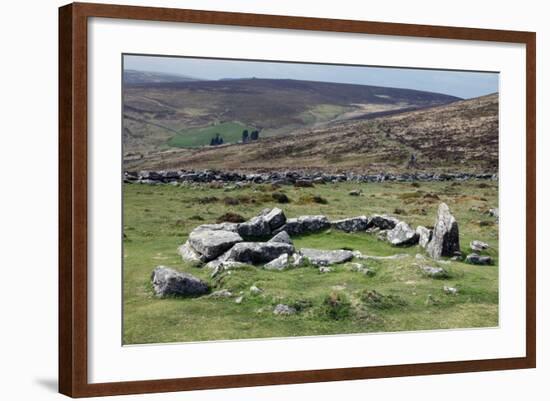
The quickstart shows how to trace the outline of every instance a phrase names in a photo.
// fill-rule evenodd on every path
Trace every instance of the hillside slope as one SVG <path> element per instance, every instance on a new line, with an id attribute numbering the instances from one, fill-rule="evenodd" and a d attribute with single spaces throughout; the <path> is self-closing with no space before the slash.
<path id="1" fill-rule="evenodd" d="M 299 134 L 265 138 L 255 143 L 226 145 L 218 147 L 209 147 L 152 152 L 137 159 L 129 157 L 125 160 L 125 170 L 150 169 L 202 169 L 206 168 L 251 171 L 294 169 L 314 169 L 326 171 L 395 172 L 406 171 L 410 155 L 414 154 L 417 160 L 414 170 L 425 171 L 498 172 L 498 94 L 486 96 L 436 107 L 381 117 L 366 121 L 338 122 L 322 128 L 315 128 Z"/>
<path id="2" fill-rule="evenodd" d="M 375 113 L 386 113 L 400 110 L 415 109 L 444 104 L 459 100 L 455 97 L 435 93 L 404 89 L 335 83 L 304 81 L 283 79 L 236 79 L 232 80 L 131 83 L 124 84 L 124 144 L 126 153 L 151 151 L 187 143 L 201 144 L 195 139 L 186 142 L 186 136 L 196 135 L 198 128 L 210 128 L 223 123 L 233 123 L 262 130 L 262 137 L 285 135 L 300 129 L 309 129 L 330 122 L 364 118 Z M 208 144 L 211 137 L 204 137 L 202 144 Z"/>

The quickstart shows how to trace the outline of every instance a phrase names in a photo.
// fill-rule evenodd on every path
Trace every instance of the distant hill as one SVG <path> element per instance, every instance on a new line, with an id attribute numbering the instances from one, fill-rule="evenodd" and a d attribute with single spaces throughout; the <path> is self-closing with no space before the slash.
<path id="1" fill-rule="evenodd" d="M 124 70 L 123 77 L 124 83 L 128 85 L 143 84 L 157 83 L 176 82 L 185 82 L 198 80 L 195 78 L 183 75 L 166 73 L 157 72 L 153 72 L 134 70 Z"/>
<path id="2" fill-rule="evenodd" d="M 223 127 L 252 127 L 261 131 L 261 137 L 286 135 L 341 121 L 363 119 L 393 113 L 451 103 L 460 99 L 449 95 L 406 89 L 337 83 L 281 79 L 228 79 L 213 81 L 196 81 L 186 80 L 166 82 L 136 82 L 126 86 L 124 96 L 124 138 L 125 152 L 146 152 L 170 147 L 207 145 L 210 141 L 211 132 L 219 129 L 219 133 L 224 136 Z M 226 138 L 233 142 L 240 138 L 232 131 L 227 133 Z"/>
<path id="3" fill-rule="evenodd" d="M 151 153 L 138 160 L 125 160 L 126 170 L 151 169 L 218 169 L 252 171 L 311 169 L 328 171 L 395 172 L 408 171 L 407 164 L 412 153 L 418 162 L 410 171 L 498 172 L 498 93 L 473 99 L 361 121 L 338 121 L 326 126 L 295 134 L 265 138 L 255 143 L 238 144 L 190 149 L 169 150 Z M 392 92 L 392 99 L 400 95 Z"/>

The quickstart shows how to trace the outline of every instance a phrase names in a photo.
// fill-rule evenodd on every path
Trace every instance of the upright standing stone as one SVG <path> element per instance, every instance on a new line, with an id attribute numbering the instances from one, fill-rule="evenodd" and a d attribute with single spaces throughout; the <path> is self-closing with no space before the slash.
<path id="1" fill-rule="evenodd" d="M 459 238 L 459 229 L 456 220 L 445 203 L 441 203 L 438 208 L 438 212 L 433 231 L 432 238 L 427 247 L 427 252 L 432 258 L 437 259 L 443 256 L 449 257 L 460 251 Z"/>

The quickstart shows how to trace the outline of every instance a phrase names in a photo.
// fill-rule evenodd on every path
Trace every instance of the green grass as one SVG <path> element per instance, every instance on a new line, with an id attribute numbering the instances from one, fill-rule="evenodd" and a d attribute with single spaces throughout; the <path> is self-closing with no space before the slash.
<path id="1" fill-rule="evenodd" d="M 237 122 L 225 122 L 205 127 L 183 130 L 168 141 L 168 145 L 172 147 L 196 147 L 209 145 L 212 138 L 219 132 L 225 143 L 236 143 L 242 139 L 242 133 L 246 128 L 250 133 L 254 128 L 242 124 Z"/>
<path id="2" fill-rule="evenodd" d="M 489 188 L 479 188 L 476 182 L 453 185 L 446 183 L 421 183 L 419 188 L 404 183 L 351 184 L 347 183 L 319 185 L 313 188 L 298 188 L 283 186 L 275 191 L 284 193 L 291 199 L 289 204 L 278 204 L 270 195 L 273 191 L 270 185 L 252 185 L 240 189 L 230 185 L 218 189 L 211 185 L 155 186 L 125 184 L 124 189 L 124 321 L 123 340 L 125 344 L 175 342 L 208 340 L 395 331 L 498 326 L 498 224 L 483 225 L 479 222 L 492 221 L 482 211 L 497 206 L 497 183 L 489 183 Z M 320 274 L 313 266 L 279 272 L 250 267 L 223 276 L 218 280 L 210 280 L 210 271 L 185 264 L 175 250 L 185 241 L 190 231 L 199 224 L 215 222 L 219 216 L 231 211 L 249 219 L 263 208 L 280 206 L 290 218 L 305 214 L 324 214 L 333 219 L 365 214 L 390 213 L 397 207 L 405 212 L 397 217 L 413 225 L 433 225 L 437 207 L 440 201 L 446 202 L 459 222 L 461 247 L 467 253 L 470 240 L 477 239 L 490 243 L 492 249 L 488 252 L 497 262 L 492 266 L 474 266 L 455 261 L 439 264 L 450 272 L 451 278 L 444 280 L 435 280 L 424 276 L 418 269 L 415 255 L 424 251 L 419 247 L 395 248 L 367 233 L 348 234 L 334 230 L 294 238 L 296 248 L 307 247 L 326 249 L 353 248 L 365 254 L 382 256 L 404 253 L 410 256 L 400 259 L 359 261 L 375 272 L 373 276 L 354 271 L 350 263 L 334 266 L 332 273 Z M 236 296 L 229 299 L 189 298 L 157 299 L 152 292 L 150 274 L 156 265 L 164 265 L 194 274 L 212 284 L 214 290 L 226 288 Z M 278 302 L 301 307 L 298 314 L 291 316 L 276 316 L 271 312 Z M 327 200 L 327 204 L 298 202 L 302 197 L 320 196 Z M 445 295 L 443 285 L 459 288 L 458 296 Z M 370 290 L 382 295 L 380 303 L 365 296 Z M 228 197 L 240 199 L 238 204 L 227 206 L 223 200 Z M 357 197 L 347 195 L 351 189 L 361 189 L 364 195 Z M 264 291 L 255 296 L 248 290 L 253 284 Z M 234 303 L 234 298 L 241 293 L 244 297 L 241 304 Z M 206 198 L 218 198 L 208 203 L 201 202 Z M 425 194 L 437 194 L 441 200 L 435 199 Z M 430 295 L 436 302 L 426 302 Z"/>

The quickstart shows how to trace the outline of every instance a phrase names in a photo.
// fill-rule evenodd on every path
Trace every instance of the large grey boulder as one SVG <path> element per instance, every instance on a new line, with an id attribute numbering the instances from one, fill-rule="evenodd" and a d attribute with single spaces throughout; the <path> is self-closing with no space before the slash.
<path id="1" fill-rule="evenodd" d="M 477 265 L 490 265 L 494 262 L 490 256 L 482 256 L 475 253 L 474 253 L 467 255 L 466 260 L 465 258 L 466 263 Z"/>
<path id="2" fill-rule="evenodd" d="M 391 245 L 396 246 L 411 246 L 417 244 L 419 239 L 419 235 L 405 222 L 401 221 L 391 230 L 387 234 L 387 239 Z"/>
<path id="3" fill-rule="evenodd" d="M 261 212 L 260 216 L 262 216 L 270 226 L 271 230 L 275 230 L 283 225 L 286 221 L 286 217 L 283 211 L 279 208 L 274 208 L 272 209 L 265 209 Z"/>
<path id="4" fill-rule="evenodd" d="M 229 249 L 235 244 L 243 241 L 242 237 L 237 233 L 232 231 L 227 231 L 222 229 L 218 230 L 202 229 L 195 229 L 190 233 L 188 241 L 190 245 L 194 250 L 203 255 L 206 260 L 210 260 L 214 259 Z"/>
<path id="5" fill-rule="evenodd" d="M 326 216 L 318 215 L 313 216 L 302 216 L 295 218 L 287 219 L 286 223 L 277 230 L 279 231 L 286 231 L 290 235 L 298 235 L 317 232 L 326 229 L 330 228 L 330 223 Z"/>
<path id="6" fill-rule="evenodd" d="M 457 221 L 451 213 L 449 208 L 445 203 L 441 203 L 438 208 L 438 212 L 433 231 L 432 238 L 427 247 L 427 252 L 432 258 L 437 259 L 443 256 L 451 257 L 460 252 L 459 237 L 459 230 Z"/>
<path id="7" fill-rule="evenodd" d="M 286 231 L 281 231 L 269 240 L 268 242 L 275 242 L 284 243 L 292 245 L 293 243 L 290 237 Z"/>
<path id="8" fill-rule="evenodd" d="M 418 234 L 419 238 L 419 244 L 422 248 L 426 248 L 432 237 L 432 230 L 429 229 L 423 226 L 418 226 L 416 229 L 416 233 Z"/>
<path id="9" fill-rule="evenodd" d="M 289 266 L 289 254 L 285 253 L 274 259 L 268 263 L 264 265 L 264 269 L 269 270 L 283 270 Z"/>
<path id="10" fill-rule="evenodd" d="M 176 271 L 176 270 L 163 266 L 157 266 L 153 271 L 151 277 L 152 282 L 155 293 L 158 297 L 175 296 L 199 296 L 207 293 L 211 290 L 208 284 L 196 277 L 190 274 Z"/>
<path id="11" fill-rule="evenodd" d="M 187 241 L 178 248 L 178 252 L 184 261 L 197 265 L 204 263 L 207 259 L 202 255 L 193 249 L 189 243 L 189 241 Z"/>
<path id="12" fill-rule="evenodd" d="M 365 216 L 360 216 L 338 220 L 332 221 L 331 224 L 332 228 L 343 231 L 348 232 L 353 232 L 366 231 L 368 223 L 368 218 Z"/>
<path id="13" fill-rule="evenodd" d="M 262 216 L 256 216 L 246 222 L 239 224 L 238 229 L 238 233 L 243 237 L 254 237 L 258 238 L 270 236 L 271 232 L 271 228 L 267 220 Z"/>
<path id="14" fill-rule="evenodd" d="M 230 260 L 255 265 L 267 263 L 275 259 L 283 254 L 292 254 L 295 248 L 291 245 L 283 243 L 271 242 L 241 242 L 232 247 L 228 254 L 228 260 Z"/>
<path id="15" fill-rule="evenodd" d="M 400 221 L 396 218 L 391 216 L 383 215 L 373 215 L 369 217 L 369 220 L 367 225 L 367 229 L 375 227 L 384 230 L 389 230 L 394 228 Z"/>
<path id="16" fill-rule="evenodd" d="M 353 255 L 352 251 L 344 250 L 321 250 L 305 248 L 300 249 L 300 254 L 310 261 L 313 265 L 320 266 L 326 266 L 335 264 L 344 263 L 352 259 Z"/>

